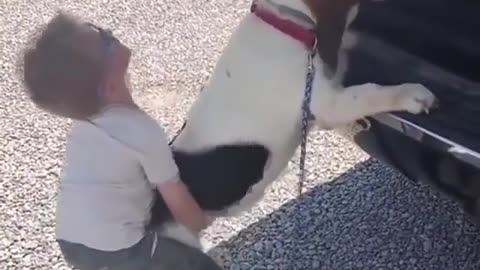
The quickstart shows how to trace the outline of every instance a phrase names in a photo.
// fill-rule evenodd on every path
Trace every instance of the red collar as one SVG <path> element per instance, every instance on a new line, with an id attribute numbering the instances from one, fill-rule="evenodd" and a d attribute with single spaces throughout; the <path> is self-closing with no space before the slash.
<path id="1" fill-rule="evenodd" d="M 298 24 L 290 20 L 284 19 L 279 17 L 275 14 L 267 9 L 259 7 L 254 0 L 251 7 L 251 12 L 264 21 L 277 29 L 282 32 L 301 42 L 310 50 L 315 44 L 316 40 L 316 36 L 313 30 Z"/>

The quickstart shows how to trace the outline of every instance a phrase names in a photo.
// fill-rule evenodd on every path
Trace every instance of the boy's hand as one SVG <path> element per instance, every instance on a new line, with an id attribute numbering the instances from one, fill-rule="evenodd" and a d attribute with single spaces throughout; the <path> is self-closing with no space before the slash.
<path id="1" fill-rule="evenodd" d="M 176 220 L 190 229 L 196 234 L 198 234 L 210 225 L 213 220 L 207 215 L 203 211 L 192 196 L 188 189 L 180 179 L 178 178 L 164 182 L 158 186 L 158 189 L 165 202 Z"/>

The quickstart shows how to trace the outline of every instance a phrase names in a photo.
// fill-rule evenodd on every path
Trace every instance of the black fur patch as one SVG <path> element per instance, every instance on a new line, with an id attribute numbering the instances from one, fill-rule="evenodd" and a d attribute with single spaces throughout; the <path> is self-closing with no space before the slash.
<path id="1" fill-rule="evenodd" d="M 192 194 L 202 208 L 205 209 L 219 211 L 241 200 L 247 193 L 252 186 L 263 178 L 263 171 L 271 152 L 266 147 L 256 144 L 244 145 L 240 144 L 238 145 L 222 145 L 208 151 L 197 153 L 188 153 L 176 150 L 173 150 L 175 160 L 180 171 L 180 176 L 189 188 Z M 156 191 L 156 196 L 155 203 L 152 209 L 152 216 L 151 225 L 155 225 L 160 224 L 171 218 L 170 212 L 158 192 Z"/>

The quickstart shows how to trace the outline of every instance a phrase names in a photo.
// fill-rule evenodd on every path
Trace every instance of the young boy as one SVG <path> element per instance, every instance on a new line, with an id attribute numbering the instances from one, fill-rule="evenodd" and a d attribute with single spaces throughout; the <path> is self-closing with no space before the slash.
<path id="1" fill-rule="evenodd" d="M 199 250 L 184 245 L 171 239 L 161 238 L 154 232 L 145 231 L 145 227 L 150 219 L 150 209 L 153 203 L 153 187 L 159 191 L 177 221 L 196 234 L 207 226 L 207 219 L 178 176 L 178 170 L 171 153 L 164 130 L 151 118 L 134 104 L 126 79 L 131 51 L 107 31 L 90 24 L 84 23 L 74 17 L 61 12 L 54 17 L 39 34 L 33 47 L 26 50 L 23 56 L 24 66 L 24 80 L 29 96 L 38 107 L 56 115 L 73 119 L 73 127 L 67 140 L 66 165 L 60 184 L 57 212 L 56 232 L 59 245 L 66 260 L 78 270 L 167 269 L 222 269 Z"/>

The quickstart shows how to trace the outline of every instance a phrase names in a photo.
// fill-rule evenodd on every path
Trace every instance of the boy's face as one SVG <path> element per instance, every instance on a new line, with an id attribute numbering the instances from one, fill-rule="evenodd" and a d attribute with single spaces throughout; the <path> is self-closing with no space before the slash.
<path id="1" fill-rule="evenodd" d="M 128 88 L 124 86 L 131 55 L 131 51 L 127 46 L 123 44 L 108 31 L 91 24 L 86 24 L 82 26 L 81 34 L 84 35 L 85 44 L 83 44 L 88 51 L 91 57 L 95 57 L 104 68 L 103 81 L 103 85 L 99 86 L 99 91 L 103 91 L 102 96 L 121 95 L 130 95 Z M 106 87 L 109 89 L 105 89 L 105 84 L 113 85 L 116 87 Z M 122 91 L 126 93 L 119 93 Z M 116 93 L 112 93 L 113 90 Z"/>

